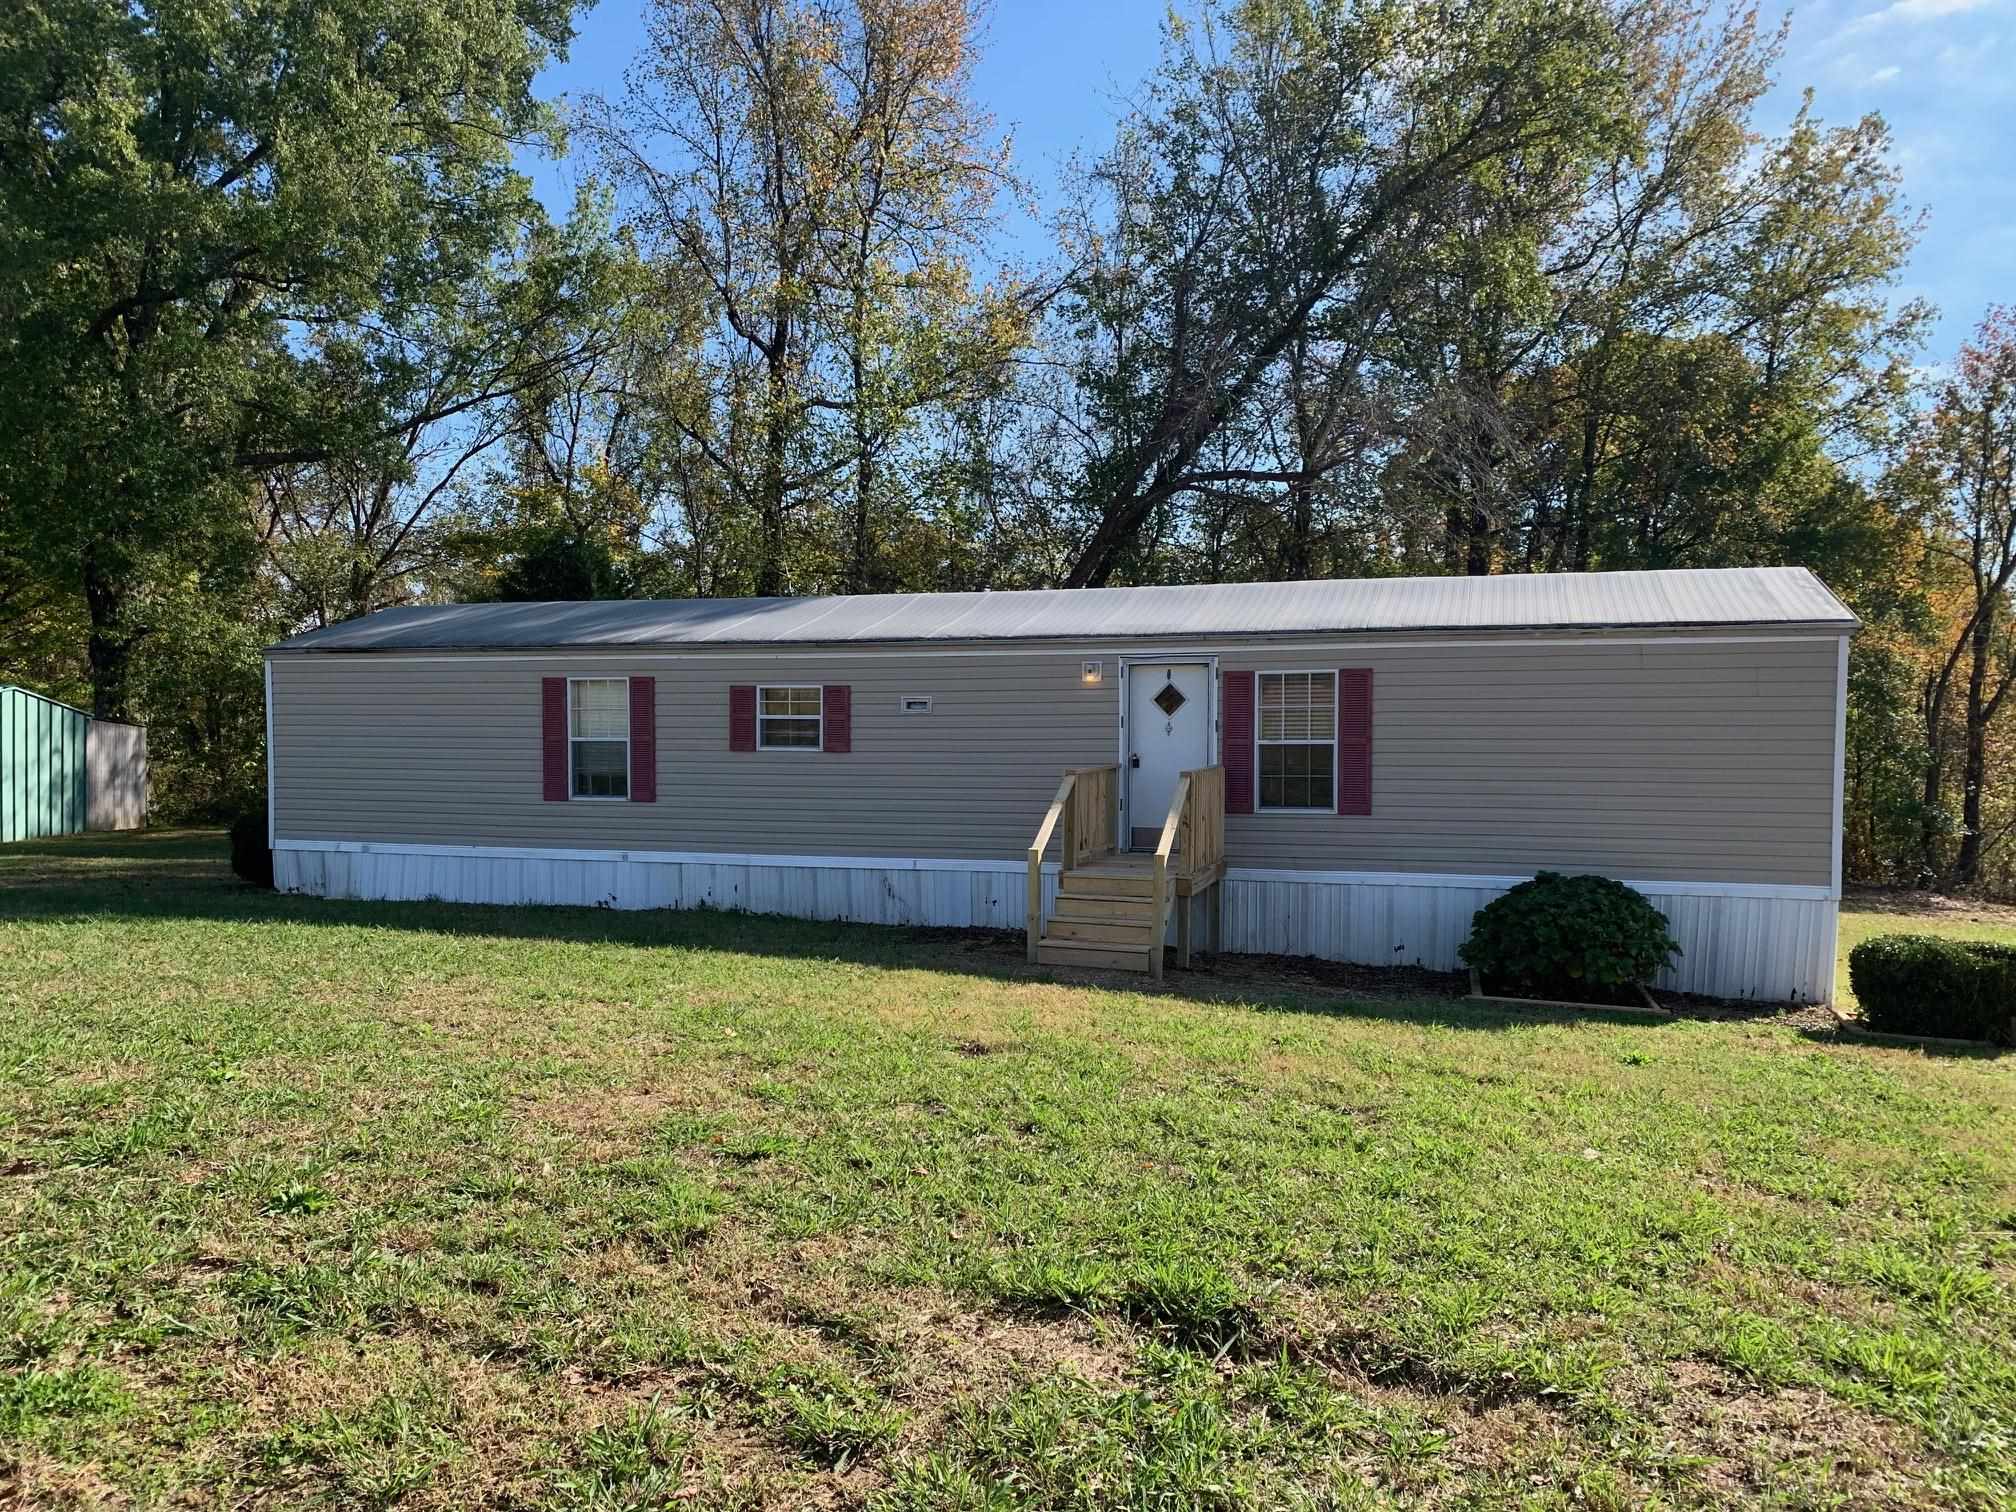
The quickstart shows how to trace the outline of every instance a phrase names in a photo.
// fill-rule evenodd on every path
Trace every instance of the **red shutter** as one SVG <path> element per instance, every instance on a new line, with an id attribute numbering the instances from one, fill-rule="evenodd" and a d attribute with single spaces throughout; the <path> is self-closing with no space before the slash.
<path id="1" fill-rule="evenodd" d="M 731 685 L 729 692 L 729 749 L 736 752 L 754 752 L 757 746 L 756 690 L 755 685 Z"/>
<path id="2" fill-rule="evenodd" d="M 630 772 L 629 795 L 632 802 L 655 803 L 657 796 L 656 720 L 655 713 L 655 677 L 633 677 L 629 681 Z"/>
<path id="3" fill-rule="evenodd" d="M 566 802 L 569 797 L 569 766 L 568 683 L 566 677 L 547 677 L 542 680 L 542 721 L 543 799 L 549 802 Z"/>
<path id="4" fill-rule="evenodd" d="M 1250 814 L 1254 812 L 1254 751 L 1255 673 L 1251 671 L 1231 671 L 1222 675 L 1222 746 L 1221 761 L 1224 768 L 1226 814 Z"/>
<path id="5" fill-rule="evenodd" d="M 1337 810 L 1338 814 L 1368 816 L 1372 813 L 1373 674 L 1372 669 L 1339 669 L 1338 676 Z"/>
<path id="6" fill-rule="evenodd" d="M 826 753 L 851 753 L 851 685 L 827 685 L 822 688 L 823 748 Z"/>

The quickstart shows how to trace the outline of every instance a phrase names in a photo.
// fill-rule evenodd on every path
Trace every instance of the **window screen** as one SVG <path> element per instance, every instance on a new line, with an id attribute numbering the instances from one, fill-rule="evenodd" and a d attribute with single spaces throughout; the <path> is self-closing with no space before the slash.
<path id="1" fill-rule="evenodd" d="M 570 739 L 572 774 L 571 794 L 578 798 L 627 798 L 629 790 L 629 704 L 628 679 L 577 679 L 570 682 Z"/>
<path id="2" fill-rule="evenodd" d="M 766 686 L 758 689 L 758 744 L 760 748 L 818 750 L 821 746 L 822 689 L 818 686 L 802 687 Z"/>
<path id="3" fill-rule="evenodd" d="M 1331 672 L 1263 673 L 1258 676 L 1258 806 L 1262 809 L 1334 809 L 1335 800 L 1336 744 L 1337 720 L 1335 674 Z"/>

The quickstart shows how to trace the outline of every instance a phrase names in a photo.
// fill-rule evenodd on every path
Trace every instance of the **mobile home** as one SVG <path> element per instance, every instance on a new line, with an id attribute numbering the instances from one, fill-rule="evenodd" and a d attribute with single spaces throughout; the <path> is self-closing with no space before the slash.
<path id="1" fill-rule="evenodd" d="M 1027 928 L 1042 959 L 1161 968 L 1146 929 L 1233 950 L 1451 968 L 1477 908 L 1538 869 L 1598 872 L 1630 882 L 1668 915 L 1685 952 L 1661 985 L 1723 996 L 1820 1001 L 1830 996 L 1840 884 L 1841 783 L 1849 611 L 1805 569 L 1773 568 L 1014 592 L 405 607 L 293 637 L 267 653 L 270 821 L 278 886 L 331 897 L 654 907 L 713 906 L 867 922 Z M 1167 914 L 1129 907 L 1152 892 Z"/>

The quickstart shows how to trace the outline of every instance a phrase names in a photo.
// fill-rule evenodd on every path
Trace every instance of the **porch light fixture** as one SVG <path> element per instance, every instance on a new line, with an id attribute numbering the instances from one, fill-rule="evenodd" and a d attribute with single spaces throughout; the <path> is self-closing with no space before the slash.
<path id="1" fill-rule="evenodd" d="M 1082 664 L 1082 680 L 1085 685 L 1099 685 L 1103 680 L 1103 661 L 1087 661 Z"/>

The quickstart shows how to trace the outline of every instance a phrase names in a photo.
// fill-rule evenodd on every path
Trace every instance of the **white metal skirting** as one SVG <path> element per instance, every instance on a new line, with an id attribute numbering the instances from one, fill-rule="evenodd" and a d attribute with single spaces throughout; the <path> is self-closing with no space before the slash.
<path id="1" fill-rule="evenodd" d="M 706 907 L 865 923 L 1020 929 L 1026 921 L 1026 870 L 959 865 L 867 864 L 843 867 L 736 858 L 538 856 L 460 848 L 297 849 L 282 841 L 274 850 L 276 887 L 331 898 L 608 907 L 625 910 Z M 1045 910 L 1055 906 L 1054 868 L 1045 868 Z"/>
<path id="2" fill-rule="evenodd" d="M 1233 872 L 1225 884 L 1225 949 L 1237 952 L 1305 955 L 1364 964 L 1417 965 L 1438 970 L 1455 970 L 1474 914 L 1513 883 L 1490 878 L 1481 885 L 1454 885 L 1440 877 L 1427 882 L 1246 879 Z M 1667 918 L 1683 955 L 1654 985 L 1668 989 L 1742 1000 L 1820 1002 L 1831 997 L 1833 924 L 1838 904 L 1824 897 L 1662 893 L 1655 883 L 1634 883 Z"/>
<path id="3" fill-rule="evenodd" d="M 629 909 L 711 907 L 865 923 L 1018 929 L 1024 926 L 1026 871 L 1018 863 L 862 857 L 774 857 L 280 841 L 275 850 L 276 885 L 282 890 L 335 898 L 607 907 Z M 1474 913 L 1521 878 L 1241 871 L 1234 868 L 1224 882 L 1224 948 L 1230 952 L 1305 955 L 1363 964 L 1455 969 Z M 1666 915 L 1684 954 L 1656 985 L 1728 998 L 1817 1002 L 1831 997 L 1836 901 L 1822 888 L 1633 882 Z M 1055 868 L 1044 868 L 1045 913 L 1055 903 Z"/>

